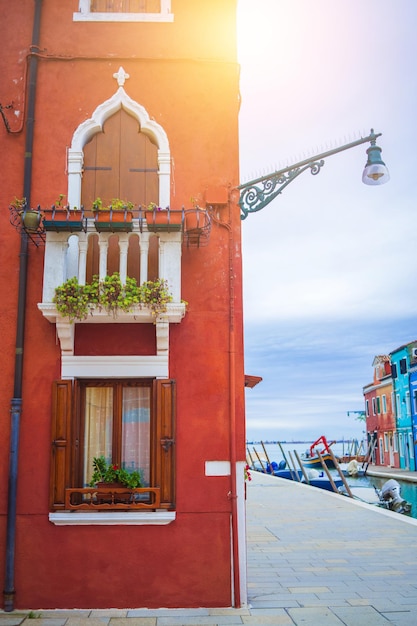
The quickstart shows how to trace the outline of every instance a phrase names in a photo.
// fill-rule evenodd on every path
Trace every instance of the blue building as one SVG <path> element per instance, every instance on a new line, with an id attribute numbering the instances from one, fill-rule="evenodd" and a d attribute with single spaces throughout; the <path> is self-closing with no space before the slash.
<path id="1" fill-rule="evenodd" d="M 411 401 L 411 414 L 413 437 L 414 454 L 414 458 L 417 459 L 417 348 L 412 348 L 411 353 L 411 360 L 409 372 L 409 381 Z M 417 468 L 417 462 L 416 464 L 416 470 Z"/>
<path id="2" fill-rule="evenodd" d="M 412 410 L 414 413 L 415 428 L 417 425 L 417 341 L 413 341 L 398 348 L 390 353 L 391 367 L 393 383 L 394 401 L 399 446 L 400 468 L 412 470 L 416 470 L 415 455 L 415 447 L 414 442 L 416 439 L 413 432 L 413 421 Z M 413 406 L 412 408 L 411 395 L 413 393 Z"/>

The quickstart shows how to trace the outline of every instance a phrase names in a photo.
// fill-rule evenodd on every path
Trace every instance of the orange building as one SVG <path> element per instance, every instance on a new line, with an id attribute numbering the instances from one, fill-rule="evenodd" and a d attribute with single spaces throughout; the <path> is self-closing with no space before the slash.
<path id="1" fill-rule="evenodd" d="M 3 18 L 0 28 L 4 49 L 1 59 L 0 132 L 2 152 L 0 279 L 7 288 L 1 315 L 2 352 L 0 454 L 0 525 L 4 608 L 65 608 L 239 606 L 246 603 L 244 485 L 245 443 L 240 217 L 238 203 L 238 139 L 239 71 L 236 56 L 236 0 L 68 0 L 22 0 L 18 4 L 0 0 Z M 111 468 L 140 471 L 141 487 L 116 484 L 102 489 L 91 483 L 94 459 L 103 456 Z M 55 299 L 56 289 L 64 285 L 89 301 L 86 315 L 76 311 L 70 318 Z M 148 298 L 150 288 L 157 290 L 156 303 Z M 131 286 L 147 283 L 148 293 Z M 33 225 L 27 220 L 39 205 Z M 112 275 L 112 290 L 104 292 Z"/>

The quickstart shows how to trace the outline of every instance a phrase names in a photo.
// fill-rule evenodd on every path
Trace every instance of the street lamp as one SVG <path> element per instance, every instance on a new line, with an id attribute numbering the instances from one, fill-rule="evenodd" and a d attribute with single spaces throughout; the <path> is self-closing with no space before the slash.
<path id="1" fill-rule="evenodd" d="M 273 200 L 296 178 L 305 171 L 309 169 L 313 175 L 319 174 L 324 163 L 324 159 L 330 156 L 368 142 L 371 144 L 367 151 L 367 160 L 362 178 L 362 182 L 369 185 L 380 185 L 388 182 L 390 178 L 388 170 L 381 158 L 381 148 L 376 145 L 376 140 L 381 134 L 371 129 L 370 134 L 353 142 L 341 146 L 314 156 L 275 172 L 250 181 L 239 186 L 240 194 L 239 204 L 241 211 L 241 219 L 245 220 L 248 215 L 261 210 Z"/>

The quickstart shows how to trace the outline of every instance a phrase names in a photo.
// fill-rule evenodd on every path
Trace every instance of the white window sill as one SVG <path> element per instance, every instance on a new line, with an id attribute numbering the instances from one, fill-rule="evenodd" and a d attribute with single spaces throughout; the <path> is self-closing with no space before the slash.
<path id="1" fill-rule="evenodd" d="M 84 22 L 174 22 L 174 13 L 139 13 L 99 12 L 85 13 L 77 12 L 73 14 L 73 22 Z"/>
<path id="2" fill-rule="evenodd" d="M 144 512 L 120 512 L 116 511 L 112 512 L 103 511 L 99 512 L 85 512 L 73 511 L 53 512 L 49 513 L 49 521 L 58 526 L 69 525 L 166 525 L 172 523 L 176 518 L 176 511 L 171 511 L 162 510 L 153 512 L 148 511 Z"/>

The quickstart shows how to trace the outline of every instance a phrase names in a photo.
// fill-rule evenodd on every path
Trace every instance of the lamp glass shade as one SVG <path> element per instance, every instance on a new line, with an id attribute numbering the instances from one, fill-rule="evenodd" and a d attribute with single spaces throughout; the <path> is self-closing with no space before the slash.
<path id="1" fill-rule="evenodd" d="M 369 185 L 381 185 L 389 181 L 390 177 L 388 169 L 383 163 L 377 164 L 367 165 L 363 171 L 362 180 L 363 183 Z"/>
<path id="2" fill-rule="evenodd" d="M 381 148 L 375 145 L 371 145 L 367 151 L 368 158 L 362 177 L 362 183 L 369 185 L 380 185 L 389 181 L 390 177 L 388 169 L 382 160 L 381 155 Z"/>

